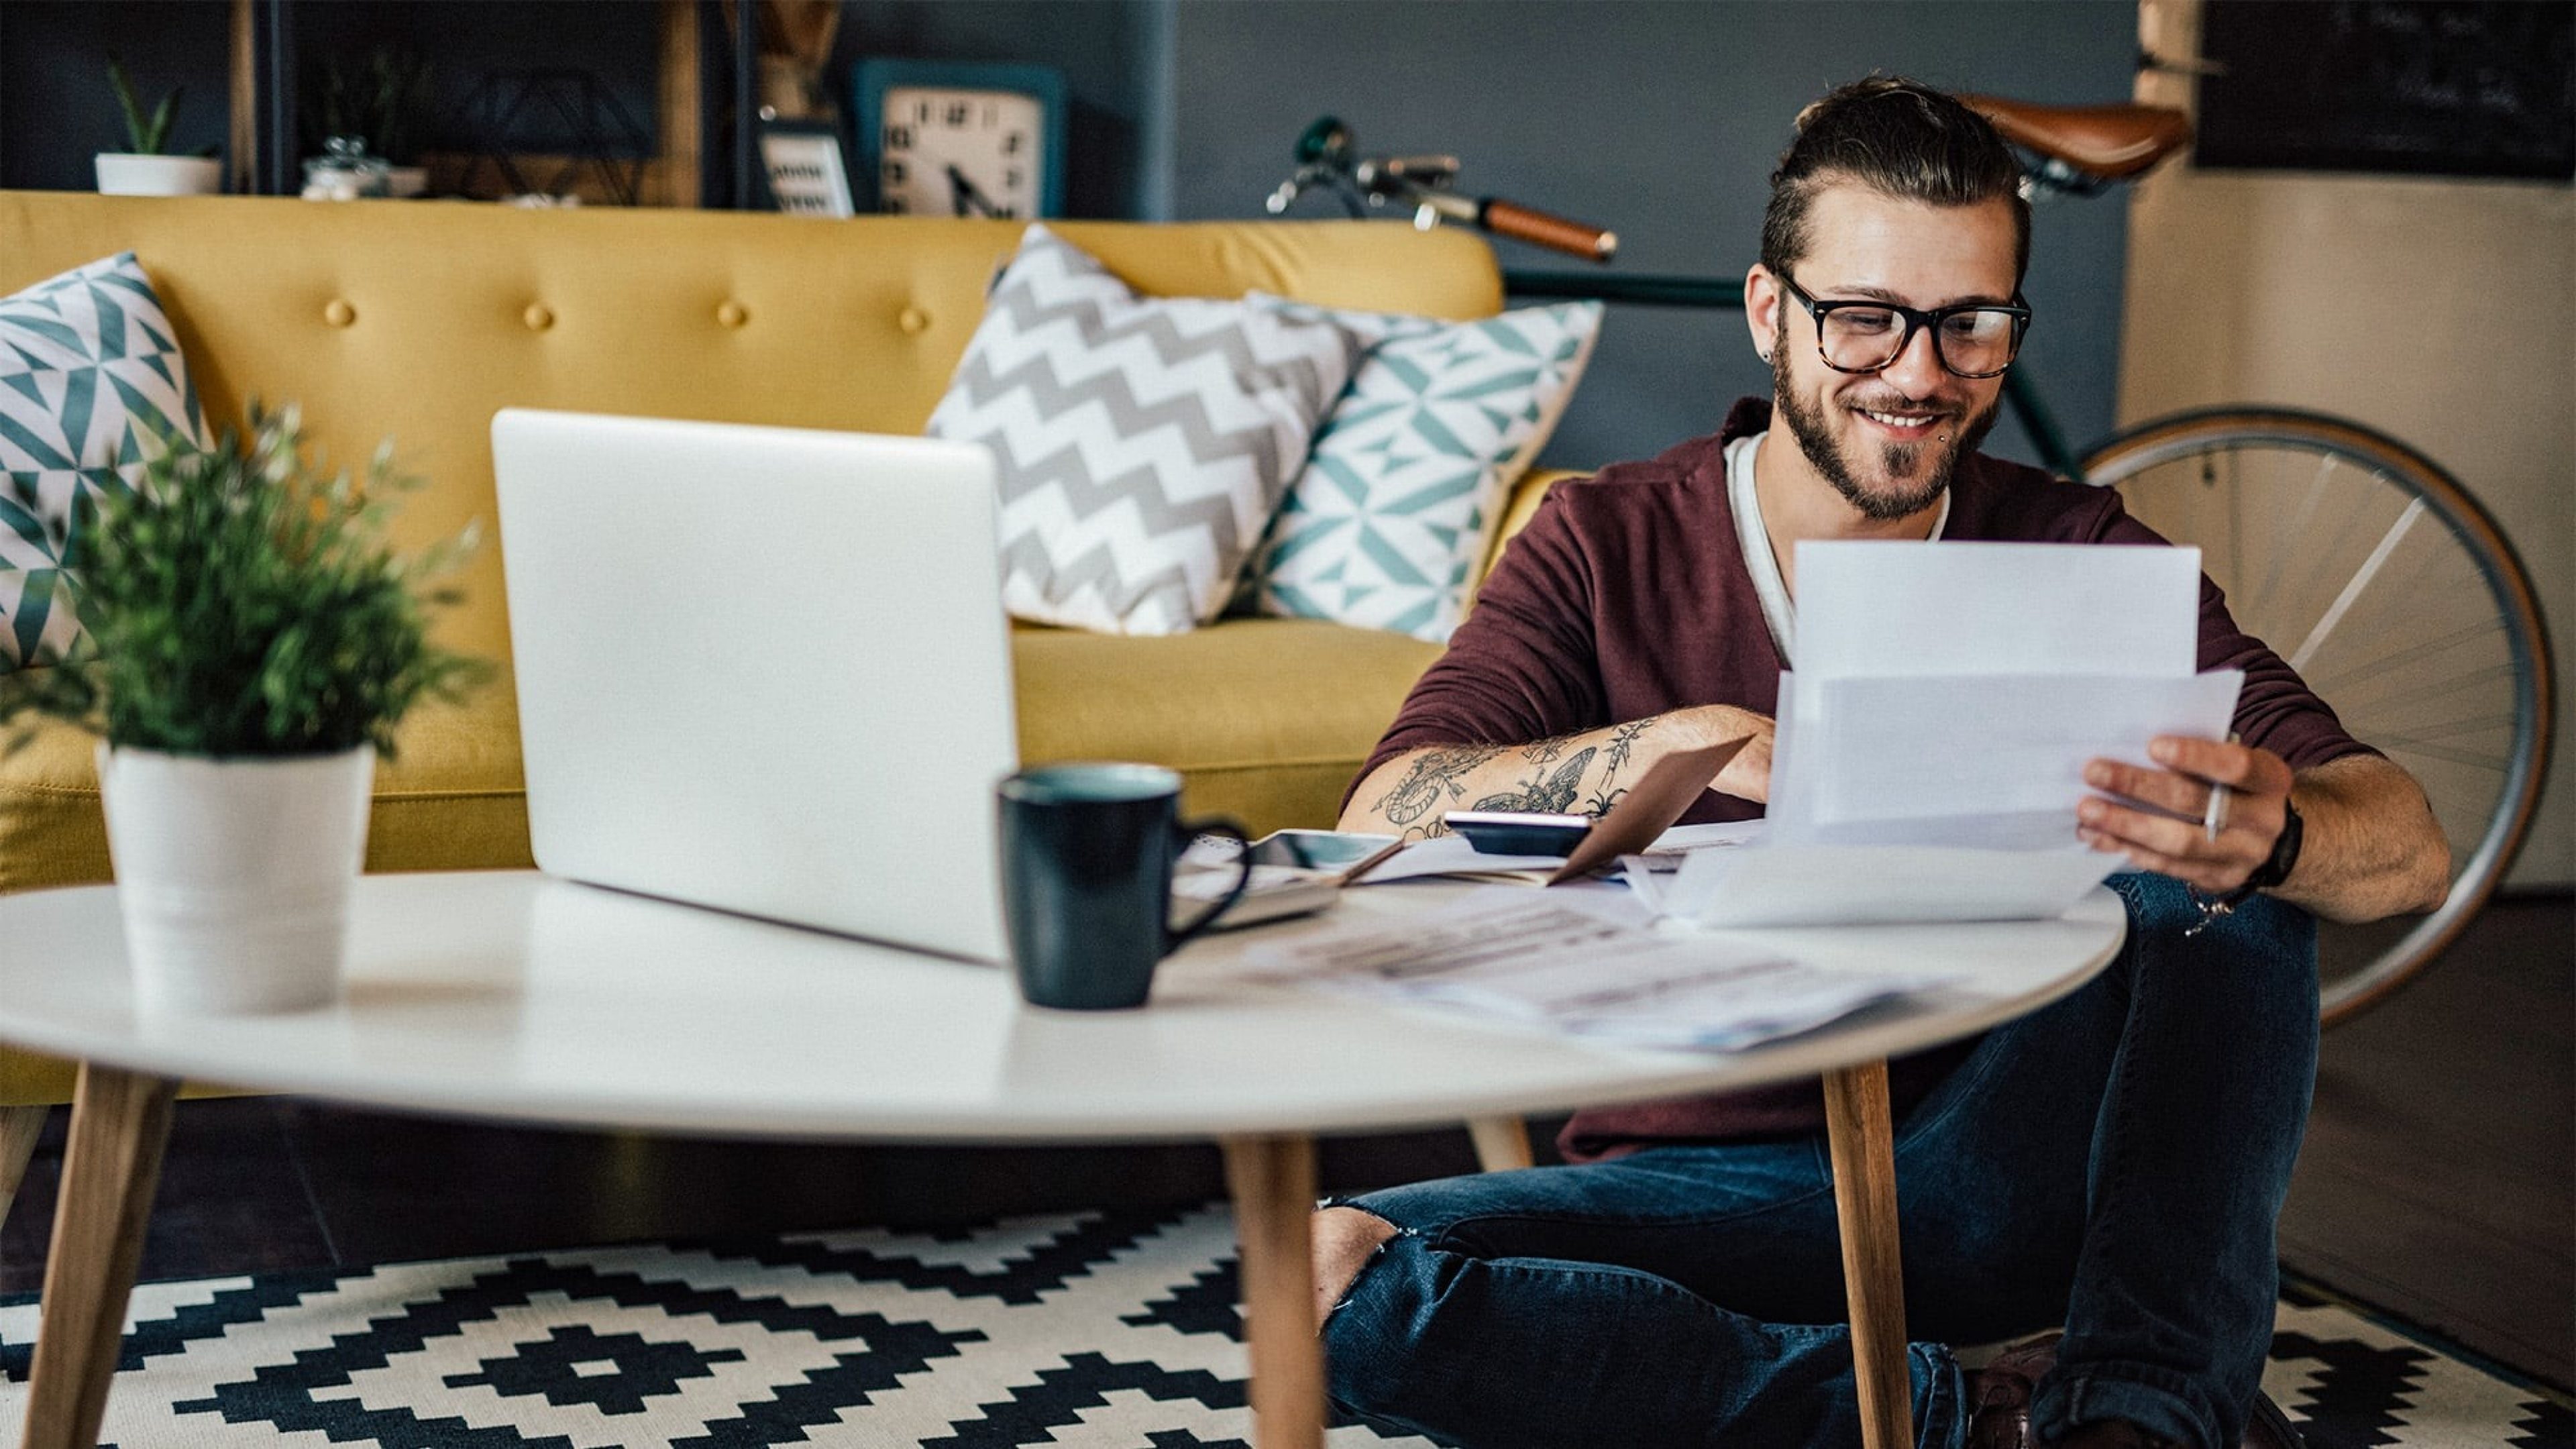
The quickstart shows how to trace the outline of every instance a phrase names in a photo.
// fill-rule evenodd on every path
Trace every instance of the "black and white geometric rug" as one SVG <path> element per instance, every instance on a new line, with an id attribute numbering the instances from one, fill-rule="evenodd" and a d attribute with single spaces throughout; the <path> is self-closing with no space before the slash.
<path id="1" fill-rule="evenodd" d="M 791 1444 L 999 1449 L 1038 1445 L 1211 1449 L 1250 1441 L 1229 1217 L 1218 1207 L 1166 1214 L 1078 1214 L 931 1235 L 859 1231 L 714 1244 L 681 1243 L 140 1286 L 102 1437 L 122 1449 L 224 1449 L 281 1443 L 415 1449 L 732 1449 Z M 2283 1300 L 2266 1386 L 2319 1449 L 2571 1449 L 2576 1425 L 2564 1397 L 2515 1385 L 2330 1303 L 2301 1296 Z M 25 1297 L 0 1301 L 0 1426 L 19 1424 L 38 1307 Z M 1346 1426 L 1331 1433 L 1334 1448 L 1425 1444 Z"/>

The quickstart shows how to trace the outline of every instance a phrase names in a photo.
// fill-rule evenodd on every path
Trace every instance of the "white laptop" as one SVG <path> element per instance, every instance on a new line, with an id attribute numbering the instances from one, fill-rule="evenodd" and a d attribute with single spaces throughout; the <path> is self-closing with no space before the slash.
<path id="1" fill-rule="evenodd" d="M 1017 764 L 1008 625 L 1000 602 L 991 457 L 979 446 L 923 439 L 509 409 L 492 422 L 500 521 L 534 856 L 541 870 L 566 878 L 970 958 L 1003 960 L 992 787 Z"/>

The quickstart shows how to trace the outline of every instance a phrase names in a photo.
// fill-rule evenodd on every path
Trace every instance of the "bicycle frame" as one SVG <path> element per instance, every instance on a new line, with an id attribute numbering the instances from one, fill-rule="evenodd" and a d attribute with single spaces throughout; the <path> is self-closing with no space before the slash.
<path id="1" fill-rule="evenodd" d="M 1523 299 L 1580 300 L 1710 310 L 1740 310 L 1746 304 L 1741 281 L 1685 276 L 1624 276 L 1565 271 L 1530 271 L 1507 269 L 1501 274 L 1506 294 Z M 2084 479 L 2077 457 L 2068 448 L 2061 428 L 2026 374 L 2017 368 L 2004 373 L 2004 401 L 2048 470 L 2079 482 Z"/>

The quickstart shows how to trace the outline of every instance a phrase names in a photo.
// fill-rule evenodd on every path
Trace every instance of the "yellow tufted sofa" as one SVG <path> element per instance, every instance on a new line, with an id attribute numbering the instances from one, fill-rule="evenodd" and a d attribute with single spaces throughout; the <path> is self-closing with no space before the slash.
<path id="1" fill-rule="evenodd" d="M 118 251 L 135 251 L 158 289 L 216 426 L 237 421 L 250 398 L 301 403 L 310 433 L 332 458 L 360 464 L 382 438 L 432 486 L 407 500 L 397 531 L 416 544 L 494 517 L 488 420 L 509 405 L 881 432 L 918 432 L 979 321 L 986 282 L 1018 243 L 1018 223 L 904 218 L 833 221 L 730 213 L 631 211 L 527 212 L 488 206 L 0 192 L 0 294 Z M 1116 638 L 1032 627 L 1014 632 L 1021 751 L 1024 759 L 1115 758 L 1164 762 L 1183 773 L 1191 811 L 1232 815 L 1253 830 L 1331 824 L 1341 791 L 1437 646 L 1309 620 L 1235 620 L 1175 638 Z M 1148 294 L 1233 296 L 1254 288 L 1329 305 L 1472 319 L 1500 308 L 1498 268 L 1482 241 L 1459 232 L 1336 223 L 1062 224 L 1062 232 Z M 461 708 L 421 712 L 402 727 L 400 758 L 378 771 L 367 861 L 370 870 L 526 867 L 530 861 L 513 695 L 505 680 Z M 101 881 L 110 874 L 88 738 L 56 729 L 0 765 L 0 890 Z M 467 604 L 441 623 L 446 642 L 507 661 L 501 539 L 474 561 Z M 0 1107 L 69 1100 L 68 1066 L 0 1048 Z M 1526 517 L 1546 480 L 1531 478 L 1512 502 L 1511 525 Z M 674 586 L 692 588 L 686 559 L 672 561 Z"/>

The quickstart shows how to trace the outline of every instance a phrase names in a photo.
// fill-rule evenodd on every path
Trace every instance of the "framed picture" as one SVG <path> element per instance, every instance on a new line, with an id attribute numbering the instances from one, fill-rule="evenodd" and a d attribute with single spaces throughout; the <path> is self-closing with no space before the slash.
<path id="1" fill-rule="evenodd" d="M 1061 215 L 1068 122 L 1066 87 L 1061 73 L 1045 66 L 878 59 L 856 66 L 853 118 L 863 193 L 874 210 L 893 213 L 1029 219 Z"/>
<path id="2" fill-rule="evenodd" d="M 843 218 L 855 215 L 854 196 L 837 127 L 825 122 L 776 120 L 762 123 L 759 147 L 770 191 L 779 211 L 791 214 Z"/>

